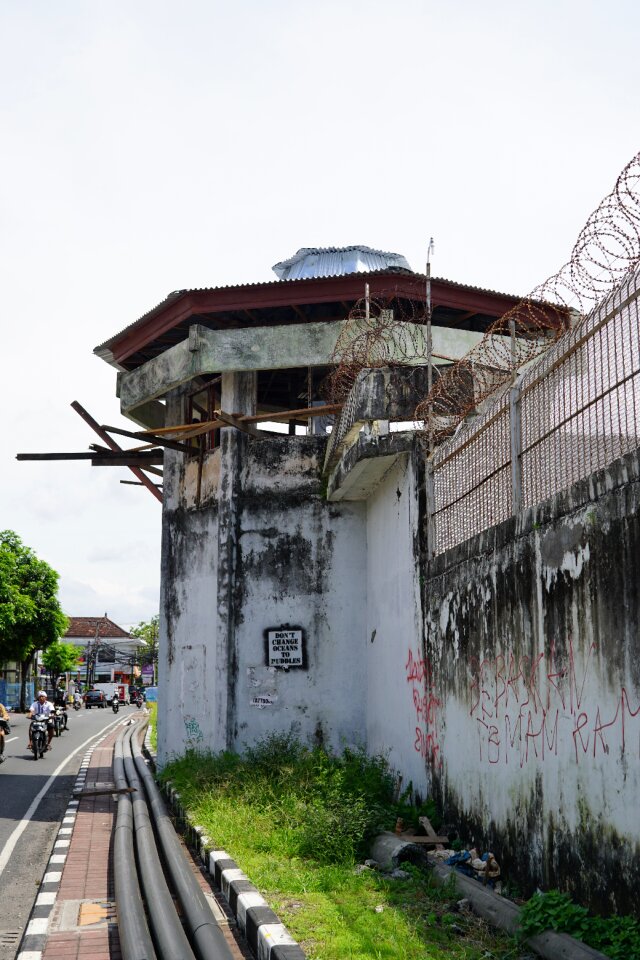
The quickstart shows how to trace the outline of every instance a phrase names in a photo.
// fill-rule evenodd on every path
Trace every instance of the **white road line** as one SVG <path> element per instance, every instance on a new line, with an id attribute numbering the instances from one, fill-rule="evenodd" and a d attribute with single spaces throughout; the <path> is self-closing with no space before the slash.
<path id="1" fill-rule="evenodd" d="M 5 743 L 8 743 L 18 739 L 20 738 L 17 735 L 6 740 Z"/>
<path id="2" fill-rule="evenodd" d="M 124 722 L 121 718 L 110 723 L 107 727 L 91 736 L 73 751 L 54 771 L 30 805 L 23 818 L 18 824 L 7 841 L 0 855 L 0 877 L 6 867 L 20 837 L 33 817 L 40 803 L 60 772 L 73 757 L 97 737 L 104 736 L 105 731 L 118 724 Z"/>

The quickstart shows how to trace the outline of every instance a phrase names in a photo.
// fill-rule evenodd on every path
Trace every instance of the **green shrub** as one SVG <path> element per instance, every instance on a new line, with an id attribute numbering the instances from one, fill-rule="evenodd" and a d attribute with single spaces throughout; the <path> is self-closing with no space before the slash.
<path id="1" fill-rule="evenodd" d="M 612 960 L 640 960 L 640 923 L 631 917 L 614 917 L 606 918 L 591 916 L 586 908 L 573 903 L 569 896 L 556 890 L 543 893 L 535 893 L 522 909 L 520 919 L 520 928 L 522 936 L 529 937 L 550 929 L 566 933 L 603 952 Z"/>

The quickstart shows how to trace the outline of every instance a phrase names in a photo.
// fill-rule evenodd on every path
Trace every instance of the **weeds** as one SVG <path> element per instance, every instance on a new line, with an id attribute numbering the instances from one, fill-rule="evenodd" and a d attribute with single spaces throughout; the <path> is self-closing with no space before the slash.
<path id="1" fill-rule="evenodd" d="M 356 874 L 353 866 L 367 857 L 371 838 L 384 829 L 393 829 L 399 816 L 410 826 L 423 812 L 439 824 L 433 804 L 411 807 L 411 786 L 397 798 L 395 777 L 383 757 L 369 757 L 361 750 L 348 749 L 336 757 L 319 748 L 306 746 L 291 736 L 271 736 L 246 750 L 243 754 L 187 755 L 164 769 L 162 777 L 173 781 L 191 815 L 219 845 L 228 851 L 256 884 L 302 946 L 309 960 L 478 960 L 483 957 L 498 960 L 514 960 L 519 954 L 515 942 L 491 931 L 474 915 L 457 911 L 454 881 L 447 887 L 434 887 L 427 872 L 407 865 L 408 878 L 398 881 L 371 869 Z"/>
<path id="2" fill-rule="evenodd" d="M 590 915 L 587 909 L 572 902 L 569 896 L 556 890 L 552 890 L 545 893 L 537 893 L 523 906 L 521 914 L 521 933 L 523 937 L 529 937 L 549 929 L 567 933 L 604 953 L 613 960 L 640 960 L 640 923 L 631 917 L 615 917 L 603 918 Z"/>

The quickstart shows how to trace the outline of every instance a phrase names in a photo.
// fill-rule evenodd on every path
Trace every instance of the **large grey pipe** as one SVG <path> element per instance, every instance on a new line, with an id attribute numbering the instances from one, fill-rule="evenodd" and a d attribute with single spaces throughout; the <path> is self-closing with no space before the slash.
<path id="1" fill-rule="evenodd" d="M 136 792 L 132 794 L 132 804 L 139 873 L 155 942 L 162 960 L 195 960 L 194 954 L 176 911 L 171 894 L 164 877 L 164 870 L 159 857 L 152 825 L 144 795 L 144 789 L 138 776 L 131 752 L 131 741 L 136 726 L 130 726 L 123 743 L 124 770 L 128 783 Z"/>
<path id="2" fill-rule="evenodd" d="M 159 791 L 142 755 L 138 740 L 134 736 L 130 742 L 137 771 L 144 784 L 151 812 L 166 864 L 190 931 L 192 942 L 199 960 L 233 960 L 233 956 L 222 931 L 217 923 L 205 896 L 185 856 Z"/>
<path id="3" fill-rule="evenodd" d="M 134 839 L 132 802 L 128 793 L 119 794 L 113 852 L 115 893 L 119 935 L 123 960 L 156 960 L 156 955 L 145 916 L 145 912 L 134 863 Z M 117 739 L 115 745 L 113 766 L 116 789 L 123 789 L 127 787 L 123 758 L 123 742 L 127 731 L 123 730 Z"/>

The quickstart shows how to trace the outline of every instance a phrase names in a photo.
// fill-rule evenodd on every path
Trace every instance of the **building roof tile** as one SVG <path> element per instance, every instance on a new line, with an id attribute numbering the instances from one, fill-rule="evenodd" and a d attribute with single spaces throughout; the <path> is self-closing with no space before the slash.
<path id="1" fill-rule="evenodd" d="M 101 617 L 69 617 L 69 626 L 63 638 L 74 637 L 91 639 L 95 639 L 97 635 L 99 639 L 109 638 L 113 639 L 117 638 L 121 639 L 130 638 L 131 634 L 122 628 L 105 616 Z"/>

